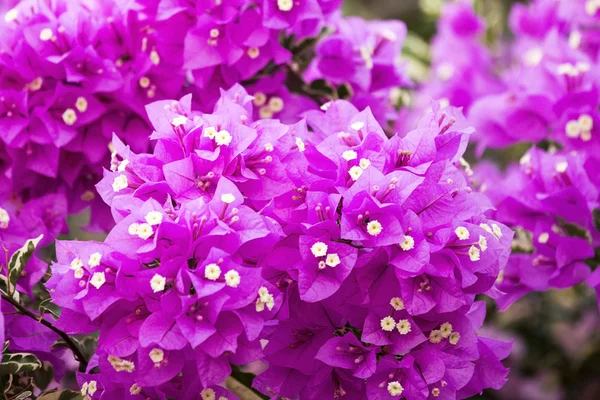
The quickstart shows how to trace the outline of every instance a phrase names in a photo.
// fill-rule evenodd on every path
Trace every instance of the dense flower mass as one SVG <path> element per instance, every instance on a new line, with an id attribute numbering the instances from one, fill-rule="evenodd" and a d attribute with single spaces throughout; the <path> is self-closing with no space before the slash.
<path id="1" fill-rule="evenodd" d="M 57 325 L 73 333 L 101 331 L 94 364 L 100 373 L 79 376 L 91 399 L 110 392 L 178 393 L 176 398 L 186 398 L 190 382 L 195 382 L 194 390 L 210 390 L 230 374 L 230 363 L 243 364 L 262 358 L 269 368 L 255 379 L 255 386 L 267 395 L 294 398 L 394 398 L 425 399 L 429 397 L 463 398 L 503 384 L 507 371 L 501 363 L 511 345 L 476 335 L 486 310 L 474 297 L 490 289 L 507 259 L 512 231 L 484 216 L 490 201 L 470 188 L 460 160 L 472 131 L 456 109 L 435 107 L 415 131 L 388 139 L 368 108 L 360 112 L 348 102 L 338 100 L 305 115 L 307 120 L 287 126 L 276 120 L 253 118 L 253 98 L 239 85 L 223 93 L 212 114 L 192 112 L 190 95 L 178 101 L 160 101 L 147 107 L 156 142 L 153 154 L 136 153 L 114 136 L 113 170 L 107 170 L 97 188 L 117 222 L 104 243 L 60 241 L 48 286 L 56 303 L 64 308 Z"/>

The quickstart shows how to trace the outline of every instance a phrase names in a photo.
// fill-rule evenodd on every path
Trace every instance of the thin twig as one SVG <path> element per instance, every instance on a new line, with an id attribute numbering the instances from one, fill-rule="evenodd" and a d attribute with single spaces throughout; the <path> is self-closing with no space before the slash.
<path id="1" fill-rule="evenodd" d="M 233 377 L 229 376 L 225 381 L 226 387 L 238 397 L 242 400 L 262 400 L 260 396 L 259 396 L 250 389 Z"/>
<path id="2" fill-rule="evenodd" d="M 72 351 L 76 359 L 80 364 L 80 370 L 86 371 L 85 370 L 87 367 L 87 361 L 81 352 L 79 348 L 75 342 L 64 332 L 55 327 L 48 321 L 41 316 L 37 315 L 24 307 L 9 296 L 3 292 L 2 295 L 2 299 L 8 302 L 16 308 L 20 313 L 29 317 L 35 320 L 54 332 L 61 337 Z"/>

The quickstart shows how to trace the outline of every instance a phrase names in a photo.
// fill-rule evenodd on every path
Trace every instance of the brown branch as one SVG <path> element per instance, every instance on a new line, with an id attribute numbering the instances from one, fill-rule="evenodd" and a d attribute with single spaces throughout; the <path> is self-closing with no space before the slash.
<path id="1" fill-rule="evenodd" d="M 23 315 L 25 315 L 35 320 L 54 332 L 61 337 L 72 351 L 76 359 L 80 364 L 80 370 L 86 371 L 87 366 L 87 362 L 76 343 L 64 332 L 53 326 L 51 322 L 36 314 L 27 309 L 17 302 L 14 299 L 3 292 L 2 295 L 2 299 L 8 302 L 12 305 Z"/>
<path id="2" fill-rule="evenodd" d="M 250 389 L 233 377 L 229 376 L 225 381 L 226 386 L 228 390 L 229 390 L 242 400 L 262 400 L 260 396 L 259 396 Z"/>

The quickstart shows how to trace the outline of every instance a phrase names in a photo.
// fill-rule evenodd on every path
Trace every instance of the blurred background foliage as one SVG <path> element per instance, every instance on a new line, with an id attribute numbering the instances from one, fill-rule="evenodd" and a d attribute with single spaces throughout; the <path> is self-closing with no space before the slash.
<path id="1" fill-rule="evenodd" d="M 476 397 L 477 399 L 504 400 L 600 400 L 600 323 L 596 295 L 588 287 L 580 286 L 568 290 L 533 293 L 521 299 L 506 311 L 499 313 L 493 302 L 487 299 L 488 311 L 487 336 L 514 340 L 512 354 L 506 362 L 511 369 L 507 385 L 499 392 L 490 391 Z M 436 23 L 445 0 L 345 0 L 343 10 L 346 15 L 357 15 L 369 19 L 399 19 L 407 23 L 408 34 L 403 51 L 403 58 L 408 61 L 410 75 L 417 83 L 427 77 L 430 60 L 429 44 L 436 33 Z M 497 49 L 502 42 L 512 36 L 508 26 L 508 15 L 513 4 L 525 0 L 473 0 L 475 9 L 486 20 L 487 30 L 483 39 L 493 49 Z M 517 146 L 503 153 L 491 152 L 483 156 L 503 166 L 509 159 L 513 160 L 526 151 L 527 146 Z"/>

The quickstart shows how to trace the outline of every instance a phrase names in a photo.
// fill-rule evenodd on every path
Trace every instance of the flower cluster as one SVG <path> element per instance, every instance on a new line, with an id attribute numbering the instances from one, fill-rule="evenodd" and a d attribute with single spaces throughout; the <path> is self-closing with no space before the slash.
<path id="1" fill-rule="evenodd" d="M 50 3 L 27 0 L 6 11 L 0 24 L 3 40 L 0 51 L 3 55 L 0 62 L 0 124 L 2 131 L 0 142 L 0 173 L 10 180 L 6 183 L 19 201 L 25 202 L 49 194 L 63 193 L 67 198 L 68 213 L 75 213 L 91 206 L 95 212 L 89 229 L 106 230 L 111 227 L 105 206 L 95 192 L 94 187 L 110 154 L 108 144 L 113 131 L 118 131 L 139 151 L 148 150 L 147 126 L 144 105 L 156 99 L 175 96 L 181 89 L 184 78 L 175 42 L 183 35 L 177 24 L 157 24 L 151 12 L 145 13 L 133 9 L 135 5 L 118 2 L 82 2 L 62 0 Z"/>
<path id="2" fill-rule="evenodd" d="M 114 158 L 97 189 L 117 222 L 104 242 L 57 241 L 57 260 L 47 287 L 63 310 L 57 325 L 74 334 L 100 330 L 98 350 L 88 370 L 97 373 L 79 374 L 83 394 L 87 399 L 142 394 L 149 398 L 168 397 L 182 399 L 227 397 L 217 385 L 231 373 L 231 365 L 264 359 L 269 368 L 255 379 L 254 386 L 267 395 L 306 399 L 353 398 L 464 398 L 504 383 L 507 371 L 499 361 L 506 356 L 511 345 L 477 336 L 486 308 L 474 298 L 492 287 L 511 250 L 512 231 L 484 215 L 491 201 L 470 188 L 462 157 L 472 130 L 457 109 L 434 106 L 415 131 L 388 139 L 368 108 L 360 112 L 349 102 L 337 101 L 306 114 L 306 120 L 289 125 L 270 119 L 254 120 L 254 98 L 238 85 L 223 93 L 211 114 L 193 112 L 189 95 L 178 101 L 159 101 L 147 107 L 156 143 L 152 154 L 137 153 L 113 136 Z"/>

